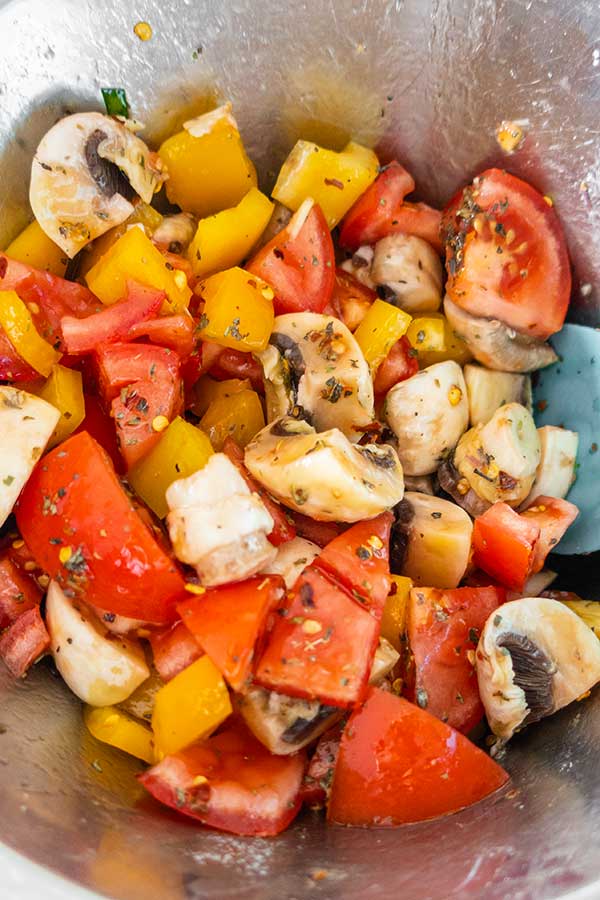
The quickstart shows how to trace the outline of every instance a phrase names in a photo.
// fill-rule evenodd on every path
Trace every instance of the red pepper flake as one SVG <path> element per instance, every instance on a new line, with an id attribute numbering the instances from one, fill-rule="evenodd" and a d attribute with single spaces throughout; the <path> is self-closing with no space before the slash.
<path id="1" fill-rule="evenodd" d="M 325 185 L 335 187 L 341 190 L 345 189 L 344 188 L 344 184 L 339 180 L 334 178 L 325 178 L 324 181 Z"/>
<path id="2" fill-rule="evenodd" d="M 545 400 L 541 400 L 536 403 L 537 411 L 541 412 L 545 411 L 548 405 L 547 401 Z"/>
<path id="3" fill-rule="evenodd" d="M 3 279 L 6 274 L 8 266 L 8 259 L 4 256 L 0 258 L 0 278 Z"/>

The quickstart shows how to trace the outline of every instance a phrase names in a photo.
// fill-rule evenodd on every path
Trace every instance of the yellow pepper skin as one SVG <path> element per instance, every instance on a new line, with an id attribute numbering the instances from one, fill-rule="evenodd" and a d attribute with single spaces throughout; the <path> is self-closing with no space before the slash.
<path id="1" fill-rule="evenodd" d="M 195 414 L 202 417 L 206 412 L 213 401 L 236 394 L 246 390 L 251 390 L 251 382 L 247 379 L 229 379 L 222 381 L 217 380 L 208 375 L 203 375 L 196 383 L 193 388 L 193 400 L 192 409 Z"/>
<path id="2" fill-rule="evenodd" d="M 108 744 L 150 764 L 155 763 L 154 741 L 152 731 L 139 721 L 134 719 L 116 707 L 94 707 L 85 705 L 83 713 L 85 725 L 96 739 Z"/>
<path id="3" fill-rule="evenodd" d="M 128 480 L 138 495 L 153 511 L 160 518 L 164 518 L 169 510 L 165 498 L 166 490 L 173 481 L 187 477 L 202 468 L 213 453 L 210 441 L 204 432 L 177 416 L 169 425 L 162 435 L 160 440 L 146 456 L 138 462 L 128 474 Z"/>
<path id="4" fill-rule="evenodd" d="M 79 426 L 85 417 L 85 402 L 82 381 L 82 376 L 80 372 L 57 364 L 53 368 L 49 377 L 41 387 L 33 392 L 59 410 L 61 415 L 57 425 L 48 443 L 49 449 L 66 440 Z"/>
<path id="5" fill-rule="evenodd" d="M 39 373 L 46 377 L 50 375 L 52 368 L 60 358 L 60 354 L 37 332 L 29 309 L 14 291 L 0 291 L 0 325 L 5 332 L 10 342 L 20 357 Z"/>
<path id="6" fill-rule="evenodd" d="M 273 290 L 266 282 L 238 267 L 234 267 L 212 276 L 200 284 L 200 292 L 205 304 L 203 314 L 200 321 L 201 328 L 200 337 L 223 346 L 246 352 L 259 352 L 267 346 L 274 325 Z"/>
<path id="7" fill-rule="evenodd" d="M 166 684 L 156 695 L 152 724 L 158 758 L 175 753 L 193 743 L 209 736 L 233 711 L 226 685 L 219 671 L 207 655 L 204 655 L 182 671 Z"/>
<path id="8" fill-rule="evenodd" d="M 82 278 L 101 259 L 132 224 L 142 224 L 147 235 L 151 237 L 162 222 L 163 216 L 149 205 L 140 200 L 136 206 L 133 213 L 122 223 L 94 240 L 91 244 L 87 245 L 83 254 L 79 271 Z"/>
<path id="9" fill-rule="evenodd" d="M 234 206 L 257 184 L 256 170 L 246 154 L 235 120 L 231 113 L 231 103 L 185 123 L 183 130 L 168 138 L 159 148 L 159 155 L 167 167 L 169 177 L 166 183 L 166 192 L 170 202 L 179 205 L 183 210 L 205 217 Z"/>
<path id="10" fill-rule="evenodd" d="M 12 242 L 6 249 L 6 255 L 39 270 L 47 271 L 63 278 L 68 263 L 68 259 L 62 249 L 51 240 L 42 229 L 36 220 L 26 227 Z"/>
<path id="11" fill-rule="evenodd" d="M 402 652 L 402 636 L 405 630 L 407 605 L 409 594 L 413 584 L 410 578 L 403 576 L 392 575 L 392 589 L 386 601 L 381 622 L 381 636 L 388 640 L 398 652 Z"/>
<path id="12" fill-rule="evenodd" d="M 406 335 L 413 348 L 420 352 L 434 351 L 441 352 L 446 349 L 445 336 L 445 328 L 444 319 L 433 317 L 426 317 L 417 317 L 411 322 L 407 331 Z"/>
<path id="13" fill-rule="evenodd" d="M 200 422 L 200 427 L 206 432 L 215 451 L 221 451 L 227 437 L 231 436 L 239 446 L 245 447 L 249 442 L 265 425 L 265 420 L 262 405 L 257 393 L 251 390 L 243 390 L 239 392 L 221 396 L 212 402 Z"/>
<path id="14" fill-rule="evenodd" d="M 424 368 L 439 362 L 449 360 L 453 360 L 462 366 L 473 358 L 469 349 L 463 341 L 455 335 L 446 318 L 442 313 L 432 312 L 427 315 L 427 319 L 438 319 L 443 322 L 444 330 L 444 339 L 445 349 L 437 351 L 420 349 L 418 355 L 418 360 L 420 368 Z"/>
<path id="15" fill-rule="evenodd" d="M 154 245 L 141 227 L 136 226 L 128 229 L 110 248 L 86 274 L 85 279 L 90 290 L 106 305 L 110 305 L 127 296 L 127 280 L 133 280 L 150 287 L 165 291 L 167 298 L 162 308 L 163 313 L 177 313 L 187 308 L 191 295 L 185 275 L 182 271 L 175 270 L 167 260 Z"/>
<path id="16" fill-rule="evenodd" d="M 372 304 L 354 334 L 366 360 L 370 366 L 373 375 L 387 356 L 393 346 L 406 332 L 412 320 L 410 315 L 398 308 L 377 298 Z"/>
<path id="17" fill-rule="evenodd" d="M 274 205 L 269 199 L 256 188 L 252 188 L 234 208 L 224 210 L 199 222 L 195 236 L 187 251 L 195 276 L 204 277 L 237 265 L 248 255 L 268 224 Z"/>

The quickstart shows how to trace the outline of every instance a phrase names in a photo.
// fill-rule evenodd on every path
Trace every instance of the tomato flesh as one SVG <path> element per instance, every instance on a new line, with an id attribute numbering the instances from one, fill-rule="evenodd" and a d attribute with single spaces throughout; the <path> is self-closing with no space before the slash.
<path id="1" fill-rule="evenodd" d="M 375 395 L 380 396 L 385 394 L 396 384 L 411 377 L 419 371 L 417 354 L 413 349 L 407 337 L 403 336 L 394 344 L 389 353 L 377 370 L 373 384 Z"/>
<path id="2" fill-rule="evenodd" d="M 163 681 L 168 682 L 202 655 L 202 649 L 187 628 L 181 622 L 177 622 L 168 628 L 151 633 L 149 639 L 152 650 L 154 665 Z"/>
<path id="3" fill-rule="evenodd" d="M 535 498 L 521 514 L 526 520 L 536 524 L 540 530 L 540 535 L 535 545 L 532 564 L 532 574 L 539 572 L 543 568 L 546 558 L 558 543 L 568 528 L 576 518 L 579 512 L 577 506 L 563 499 L 545 496 L 540 496 Z"/>
<path id="4" fill-rule="evenodd" d="M 0 559 L 0 631 L 12 624 L 23 613 L 39 605 L 42 597 L 42 593 L 35 581 L 19 568 L 11 557 L 7 555 Z"/>
<path id="5" fill-rule="evenodd" d="M 19 678 L 23 676 L 34 662 L 47 650 L 50 644 L 50 639 L 40 613 L 39 605 L 35 605 L 20 615 L 8 628 L 0 638 L 0 658 L 14 677 Z"/>
<path id="6" fill-rule="evenodd" d="M 540 536 L 540 528 L 535 522 L 521 516 L 505 503 L 497 502 L 484 513 L 475 519 L 472 537 L 473 563 L 501 584 L 512 590 L 521 592 L 532 571 L 534 559 L 535 546 Z"/>

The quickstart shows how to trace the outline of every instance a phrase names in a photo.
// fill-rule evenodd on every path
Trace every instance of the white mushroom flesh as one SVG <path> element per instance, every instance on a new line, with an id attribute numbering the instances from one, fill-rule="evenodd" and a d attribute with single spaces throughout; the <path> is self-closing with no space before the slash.
<path id="1" fill-rule="evenodd" d="M 261 571 L 266 574 L 276 574 L 282 577 L 288 590 L 293 586 L 303 570 L 319 555 L 321 549 L 317 544 L 300 537 L 296 537 L 291 540 L 285 542 L 278 547 L 276 558 Z"/>
<path id="2" fill-rule="evenodd" d="M 575 478 L 575 470 L 579 439 L 578 433 L 555 426 L 545 426 L 538 429 L 538 434 L 540 445 L 540 459 L 533 486 L 528 499 L 534 499 L 538 496 L 546 496 L 560 498 L 565 498 Z"/>
<path id="3" fill-rule="evenodd" d="M 482 632 L 476 653 L 476 668 L 480 694 L 491 729 L 501 742 L 505 742 L 519 729 L 562 708 L 587 693 L 600 679 L 600 641 L 575 613 L 558 601 L 543 597 L 527 597 L 504 604 L 489 617 Z"/>
<path id="4" fill-rule="evenodd" d="M 252 256 L 260 249 L 268 243 L 287 226 L 292 217 L 292 211 L 281 203 L 276 201 L 270 218 L 263 233 L 251 251 L 249 255 Z"/>
<path id="5" fill-rule="evenodd" d="M 505 372 L 488 369 L 479 365 L 467 364 L 464 368 L 463 372 L 467 390 L 469 409 L 469 418 L 471 426 L 487 423 L 499 407 L 511 402 L 517 402 L 523 405 L 531 412 L 532 408 L 532 396 L 531 379 L 529 375 Z"/>
<path id="6" fill-rule="evenodd" d="M 385 299 L 411 314 L 437 311 L 441 305 L 442 295 L 442 267 L 440 258 L 428 242 L 416 236 L 399 233 L 381 239 L 375 246 L 370 275 L 371 280 L 383 291 Z"/>
<path id="7" fill-rule="evenodd" d="M 371 276 L 371 267 L 374 256 L 374 248 L 370 245 L 364 245 L 357 249 L 351 258 L 341 263 L 341 268 L 353 276 L 360 283 L 373 290 L 377 287 Z"/>
<path id="8" fill-rule="evenodd" d="M 530 576 L 527 580 L 522 591 L 507 591 L 506 596 L 508 600 L 514 600 L 526 597 L 539 596 L 548 589 L 558 576 L 557 573 L 547 569 L 542 570 Z"/>
<path id="9" fill-rule="evenodd" d="M 196 218 L 190 213 L 183 212 L 163 217 L 161 222 L 153 234 L 153 242 L 158 245 L 173 253 L 180 254 L 186 250 L 194 237 L 196 230 Z"/>
<path id="10" fill-rule="evenodd" d="M 96 112 L 87 112 L 65 117 L 52 127 L 41 140 L 33 161 L 30 188 L 30 202 L 37 221 L 49 237 L 72 259 L 87 243 L 128 219 L 134 209 L 132 203 L 118 191 L 123 190 L 122 175 L 128 181 L 131 189 L 148 204 L 165 179 L 160 160 L 132 131 L 116 119 Z"/>
<path id="11" fill-rule="evenodd" d="M 219 453 L 213 455 L 202 469 L 187 478 L 178 480 L 169 486 L 166 497 L 170 512 L 167 518 L 168 529 L 176 556 L 183 562 L 194 566 L 203 585 L 211 586 L 241 580 L 257 573 L 274 560 L 277 551 L 266 538 L 273 528 L 273 519 L 256 493 L 252 493 L 236 467 L 225 454 Z"/>
<path id="12" fill-rule="evenodd" d="M 392 507 L 402 499 L 404 489 L 402 468 L 394 449 L 387 445 L 372 445 L 358 446 L 351 444 L 340 430 L 332 429 L 318 434 L 307 422 L 286 417 L 262 430 L 245 449 L 245 463 L 251 474 L 285 505 L 319 521 L 355 522 L 372 517 Z"/>
<path id="13" fill-rule="evenodd" d="M 404 381 L 398 383 L 387 394 L 383 411 L 383 415 L 398 440 L 398 454 L 406 475 L 421 476 L 433 473 L 448 454 L 453 449 L 468 426 L 468 404 L 466 387 L 461 368 L 456 362 L 449 360 L 432 365 Z"/>
<path id="14" fill-rule="evenodd" d="M 431 476 L 411 476 L 405 474 L 405 490 L 408 491 L 423 493 L 431 496 L 434 494 L 433 481 Z"/>

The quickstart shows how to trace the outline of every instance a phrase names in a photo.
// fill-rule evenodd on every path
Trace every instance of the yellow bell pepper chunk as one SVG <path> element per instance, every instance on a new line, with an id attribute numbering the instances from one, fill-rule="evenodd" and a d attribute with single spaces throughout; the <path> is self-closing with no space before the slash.
<path id="1" fill-rule="evenodd" d="M 200 426 L 208 435 L 215 451 L 222 450 L 226 437 L 231 436 L 239 446 L 245 447 L 249 442 L 265 425 L 265 420 L 262 405 L 257 393 L 251 390 L 243 391 L 222 396 L 212 402 L 200 422 Z"/>
<path id="2" fill-rule="evenodd" d="M 18 355 L 34 369 L 42 375 L 46 376 L 50 375 L 52 368 L 60 358 L 60 354 L 37 332 L 29 309 L 14 291 L 0 291 L 0 324 Z"/>
<path id="3" fill-rule="evenodd" d="M 108 744 L 150 764 L 156 761 L 154 749 L 154 740 L 152 731 L 139 721 L 131 717 L 115 706 L 101 707 L 94 707 L 85 705 L 83 713 L 85 725 L 93 736 L 98 740 Z"/>
<path id="4" fill-rule="evenodd" d="M 159 148 L 159 155 L 167 167 L 169 177 L 166 183 L 166 190 L 169 201 L 203 218 L 234 206 L 257 184 L 256 170 L 246 153 L 229 103 L 184 124 L 184 129 L 167 139 Z"/>
<path id="5" fill-rule="evenodd" d="M 411 322 L 407 331 L 406 335 L 413 348 L 420 352 L 423 351 L 434 351 L 438 352 L 446 350 L 445 337 L 445 327 L 443 319 L 428 316 L 426 317 L 417 317 Z"/>
<path id="6" fill-rule="evenodd" d="M 97 238 L 90 244 L 86 246 L 85 251 L 81 256 L 80 274 L 83 278 L 109 250 L 126 231 L 131 224 L 142 224 L 146 233 L 150 238 L 162 222 L 163 216 L 157 211 L 143 201 L 139 201 L 131 215 L 124 222 Z"/>
<path id="7" fill-rule="evenodd" d="M 376 178 L 379 170 L 379 162 L 375 152 L 351 141 L 340 153 L 325 149 L 311 142 L 299 140 L 283 164 L 272 193 L 272 197 L 295 212 L 307 197 L 312 197 L 321 208 L 331 229 L 338 223 L 358 198 Z"/>
<path id="8" fill-rule="evenodd" d="M 596 601 L 592 601 L 580 599 L 578 600 L 568 600 L 560 601 L 580 617 L 586 625 L 590 627 L 596 636 L 600 638 L 600 604 Z"/>
<path id="9" fill-rule="evenodd" d="M 438 319 L 443 323 L 444 329 L 444 342 L 445 348 L 440 350 L 431 350 L 419 349 L 418 358 L 420 368 L 424 368 L 439 362 L 449 360 L 453 360 L 462 366 L 473 358 L 471 353 L 465 342 L 455 335 L 443 313 L 431 312 L 427 316 L 428 319 Z"/>
<path id="10" fill-rule="evenodd" d="M 6 249 L 5 254 L 11 258 L 37 269 L 46 271 L 63 278 L 68 263 L 68 259 L 63 250 L 48 237 L 37 221 L 32 221 L 12 242 Z"/>
<path id="11" fill-rule="evenodd" d="M 227 398 L 234 394 L 239 394 L 241 391 L 252 390 L 250 379 L 229 379 L 222 381 L 214 379 L 208 375 L 205 375 L 200 378 L 193 387 L 193 400 L 192 409 L 195 414 L 202 417 L 206 412 L 213 401 L 223 398 Z"/>
<path id="12" fill-rule="evenodd" d="M 81 372 L 56 364 L 52 370 L 51 374 L 42 386 L 33 392 L 59 410 L 61 415 L 56 427 L 48 443 L 48 448 L 52 448 L 66 439 L 77 429 L 85 417 L 85 403 Z"/>
<path id="13" fill-rule="evenodd" d="M 192 293 L 183 272 L 175 269 L 154 245 L 141 226 L 136 226 L 128 229 L 110 248 L 86 274 L 85 279 L 89 288 L 104 304 L 109 305 L 125 297 L 127 293 L 126 281 L 133 280 L 155 289 L 165 291 L 167 298 L 162 308 L 163 313 L 175 313 L 180 312 L 187 307 Z"/>
<path id="14" fill-rule="evenodd" d="M 392 575 L 392 589 L 386 601 L 381 622 L 381 636 L 390 642 L 398 652 L 402 652 L 402 639 L 406 626 L 406 615 L 408 599 L 413 583 L 409 577 Z"/>
<path id="15" fill-rule="evenodd" d="M 234 208 L 224 210 L 199 222 L 195 236 L 188 250 L 188 256 L 195 275 L 203 277 L 237 265 L 247 256 L 260 237 L 269 222 L 274 205 L 269 199 L 256 188 L 252 188 Z"/>
<path id="16" fill-rule="evenodd" d="M 165 497 L 166 491 L 172 482 L 190 475 L 204 467 L 213 452 L 210 440 L 201 430 L 177 416 L 163 433 L 160 440 L 146 456 L 138 462 L 128 474 L 128 480 L 138 495 L 153 511 L 160 518 L 167 516 L 168 508 Z"/>
<path id="17" fill-rule="evenodd" d="M 209 736 L 232 712 L 232 708 L 227 687 L 218 669 L 206 654 L 182 671 L 166 684 L 156 695 L 152 723 L 158 758 L 175 753 L 193 743 Z"/>
<path id="18" fill-rule="evenodd" d="M 372 304 L 354 334 L 373 375 L 379 366 L 385 359 L 393 346 L 407 331 L 412 320 L 411 316 L 402 310 L 384 301 L 377 299 Z"/>
<path id="19" fill-rule="evenodd" d="M 200 335 L 202 339 L 212 341 L 223 346 L 246 352 L 259 352 L 267 346 L 274 325 L 273 290 L 266 282 L 238 267 L 234 267 L 212 276 L 200 284 L 200 292 L 205 304 L 203 314 L 200 321 Z"/>

